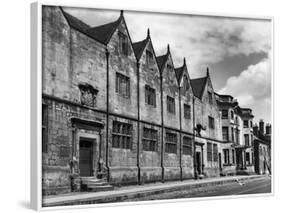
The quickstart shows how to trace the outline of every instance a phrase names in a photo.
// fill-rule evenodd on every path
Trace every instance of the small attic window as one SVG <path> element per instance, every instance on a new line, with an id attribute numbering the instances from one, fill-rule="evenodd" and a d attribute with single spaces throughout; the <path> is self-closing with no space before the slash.
<path id="1" fill-rule="evenodd" d="M 79 84 L 80 96 L 80 100 L 82 105 L 86 105 L 88 106 L 95 107 L 96 105 L 96 99 L 98 91 L 98 90 L 92 87 L 91 85 L 87 84 Z"/>
<path id="2" fill-rule="evenodd" d="M 146 51 L 146 61 L 147 63 L 151 63 L 153 60 L 153 55 L 151 51 L 147 50 Z"/>
<path id="3" fill-rule="evenodd" d="M 185 75 L 184 80 L 184 90 L 187 91 L 188 91 L 190 87 L 187 77 Z"/>
<path id="4" fill-rule="evenodd" d="M 126 35 L 120 31 L 118 32 L 119 40 L 119 45 L 120 53 L 127 56 L 128 54 L 128 39 Z"/>
<path id="5" fill-rule="evenodd" d="M 209 90 L 208 92 L 208 96 L 209 104 L 213 104 L 213 99 L 212 94 Z"/>

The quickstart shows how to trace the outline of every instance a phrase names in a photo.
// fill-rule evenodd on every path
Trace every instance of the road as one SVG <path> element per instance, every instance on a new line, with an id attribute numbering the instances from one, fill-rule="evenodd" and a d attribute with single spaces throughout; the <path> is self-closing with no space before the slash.
<path id="1" fill-rule="evenodd" d="M 212 187 L 208 188 L 208 191 L 196 193 L 191 196 L 192 197 L 204 197 L 221 196 L 234 195 L 253 194 L 266 193 L 270 193 L 271 191 L 271 178 L 269 177 L 265 177 L 265 178 L 257 180 L 252 180 L 245 182 L 226 184 L 218 187 Z"/>
<path id="2" fill-rule="evenodd" d="M 211 186 L 203 188 L 196 189 L 196 190 L 191 192 L 189 191 L 179 191 L 148 196 L 144 198 L 133 199 L 129 201 L 151 200 L 172 199 L 186 198 L 207 197 L 221 196 L 236 195 L 254 194 L 265 193 L 270 193 L 271 191 L 271 178 L 267 176 L 263 178 L 255 180 L 251 180 L 243 182 L 239 182 L 229 183 L 218 186 Z"/>

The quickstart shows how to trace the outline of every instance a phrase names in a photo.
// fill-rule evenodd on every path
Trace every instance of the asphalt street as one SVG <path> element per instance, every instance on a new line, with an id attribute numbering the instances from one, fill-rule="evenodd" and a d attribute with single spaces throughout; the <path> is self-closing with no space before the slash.
<path id="1" fill-rule="evenodd" d="M 272 189 L 271 188 L 271 179 L 268 175 L 266 177 L 255 180 L 250 180 L 242 182 L 238 181 L 231 183 L 220 185 L 211 186 L 197 189 L 194 191 L 177 191 L 173 192 L 154 195 L 139 199 L 133 199 L 130 201 L 148 200 L 152 200 L 173 199 L 188 198 L 205 197 L 224 196 L 237 195 L 254 194 L 258 194 L 271 193 Z"/>
<path id="2" fill-rule="evenodd" d="M 257 180 L 252 180 L 244 182 L 239 182 L 228 184 L 227 184 L 220 186 L 216 186 L 208 188 L 208 191 L 200 192 L 192 195 L 191 197 L 206 197 L 217 196 L 238 195 L 251 194 L 270 193 L 271 191 L 271 178 L 269 177 L 265 177 L 265 178 Z"/>

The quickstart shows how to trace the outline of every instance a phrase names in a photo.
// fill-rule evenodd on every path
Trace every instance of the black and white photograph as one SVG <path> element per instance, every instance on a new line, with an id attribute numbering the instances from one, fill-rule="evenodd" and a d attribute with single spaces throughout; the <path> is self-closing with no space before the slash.
<path id="1" fill-rule="evenodd" d="M 263 194 L 269 196 L 272 192 L 272 61 L 272 19 L 268 18 L 223 16 L 144 11 L 121 9 L 76 7 L 52 5 L 42 5 L 40 21 L 42 21 L 41 36 L 41 75 L 42 86 L 39 91 L 41 98 L 41 140 L 41 190 L 43 207 L 50 207 L 113 203 L 207 198 Z"/>

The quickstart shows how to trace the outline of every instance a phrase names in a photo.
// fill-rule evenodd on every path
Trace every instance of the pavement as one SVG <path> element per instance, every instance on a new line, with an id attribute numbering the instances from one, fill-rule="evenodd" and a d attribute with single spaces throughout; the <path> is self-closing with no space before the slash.
<path id="1" fill-rule="evenodd" d="M 80 192 L 54 196 L 49 196 L 43 197 L 43 206 L 46 207 L 52 206 L 75 205 L 85 204 L 104 203 L 127 201 L 142 200 L 167 199 L 175 198 L 196 197 L 201 197 L 216 196 L 242 194 L 256 193 L 258 190 L 271 192 L 271 180 L 268 176 L 255 175 L 247 176 L 235 176 L 211 178 L 198 180 L 190 180 L 150 184 L 129 186 L 116 188 L 112 191 L 94 192 Z M 266 179 L 266 190 L 263 188 L 257 188 L 256 184 L 252 184 L 257 181 L 262 181 Z M 240 187 L 244 185 L 248 187 Z M 226 183 L 228 187 L 225 187 Z M 270 189 L 268 190 L 269 185 Z"/>

